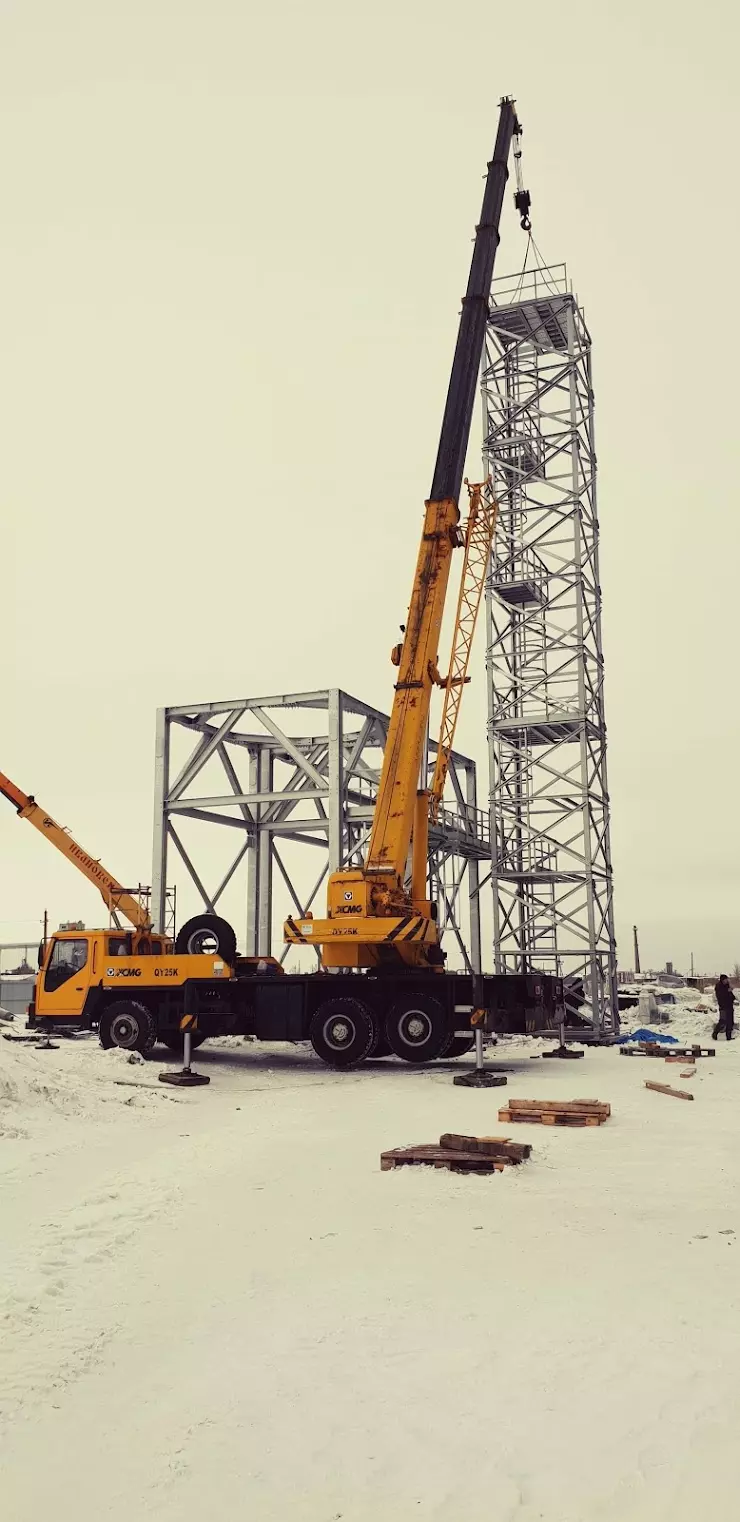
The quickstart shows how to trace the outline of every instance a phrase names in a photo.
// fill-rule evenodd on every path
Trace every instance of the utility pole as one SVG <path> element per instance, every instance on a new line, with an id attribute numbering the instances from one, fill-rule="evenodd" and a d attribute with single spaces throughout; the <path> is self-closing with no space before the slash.
<path id="1" fill-rule="evenodd" d="M 635 973 L 640 973 L 641 969 L 640 965 L 640 961 L 638 937 L 638 931 L 637 926 L 633 926 L 634 953 Z"/>
<path id="2" fill-rule="evenodd" d="M 690 957 L 690 975 L 693 980 L 694 974 L 694 955 L 692 950 Z"/>

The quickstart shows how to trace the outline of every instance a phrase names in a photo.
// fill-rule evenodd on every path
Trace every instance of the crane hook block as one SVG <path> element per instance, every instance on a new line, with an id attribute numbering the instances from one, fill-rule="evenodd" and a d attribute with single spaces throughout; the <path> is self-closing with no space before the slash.
<path id="1" fill-rule="evenodd" d="M 515 207 L 520 216 L 520 224 L 523 230 L 528 232 L 531 231 L 531 221 L 529 215 L 531 204 L 531 197 L 529 192 L 524 189 L 519 189 L 514 196 Z"/>

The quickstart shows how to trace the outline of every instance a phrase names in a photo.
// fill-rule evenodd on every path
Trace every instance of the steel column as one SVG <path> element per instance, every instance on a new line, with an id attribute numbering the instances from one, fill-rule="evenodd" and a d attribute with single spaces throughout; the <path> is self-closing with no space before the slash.
<path id="1" fill-rule="evenodd" d="M 169 781 L 169 747 L 170 739 L 167 709 L 161 708 L 157 710 L 155 744 L 153 843 L 151 916 L 154 928 L 161 932 L 165 932 L 168 853 L 168 822 L 165 810 Z"/>
<path id="2" fill-rule="evenodd" d="M 329 786 L 328 793 L 328 833 L 329 873 L 339 870 L 344 860 L 343 828 L 344 812 L 344 762 L 342 696 L 338 689 L 330 689 L 328 696 L 328 738 L 329 742 L 328 761 Z"/>

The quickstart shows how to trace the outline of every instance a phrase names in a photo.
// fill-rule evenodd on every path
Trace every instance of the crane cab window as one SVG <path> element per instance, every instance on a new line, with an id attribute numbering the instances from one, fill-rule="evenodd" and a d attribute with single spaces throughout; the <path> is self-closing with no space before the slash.
<path id="1" fill-rule="evenodd" d="M 108 956 L 127 955 L 131 955 L 131 937 L 125 934 L 117 936 L 109 936 L 108 941 Z"/>
<path id="2" fill-rule="evenodd" d="M 47 992 L 53 992 L 82 970 L 87 962 L 88 948 L 86 939 L 76 939 L 72 940 L 59 940 L 54 943 L 50 960 L 44 978 L 44 987 Z"/>

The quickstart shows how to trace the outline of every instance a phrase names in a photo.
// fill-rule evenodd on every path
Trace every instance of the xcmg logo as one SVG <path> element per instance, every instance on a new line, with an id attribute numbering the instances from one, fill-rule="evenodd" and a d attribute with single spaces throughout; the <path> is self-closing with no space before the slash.
<path id="1" fill-rule="evenodd" d="M 141 968 L 114 968 L 110 967 L 106 969 L 106 976 L 109 978 L 141 978 Z"/>

